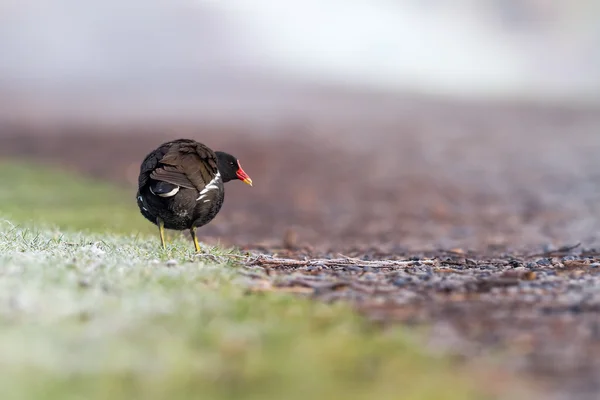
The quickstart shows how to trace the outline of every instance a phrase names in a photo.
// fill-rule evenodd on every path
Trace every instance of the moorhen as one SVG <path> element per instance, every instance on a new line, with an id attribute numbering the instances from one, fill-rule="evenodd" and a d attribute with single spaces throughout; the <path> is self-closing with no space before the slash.
<path id="1" fill-rule="evenodd" d="M 142 215 L 147 219 L 158 226 L 162 248 L 166 248 L 164 234 L 164 229 L 183 230 L 189 228 L 197 253 L 200 249 L 195 229 L 210 222 L 221 209 L 224 199 L 224 183 L 236 179 L 252 186 L 252 181 L 243 169 L 236 157 L 224 152 L 214 151 L 203 144 L 189 139 L 179 139 L 164 143 L 146 156 L 141 165 L 138 181 L 137 203 Z"/>

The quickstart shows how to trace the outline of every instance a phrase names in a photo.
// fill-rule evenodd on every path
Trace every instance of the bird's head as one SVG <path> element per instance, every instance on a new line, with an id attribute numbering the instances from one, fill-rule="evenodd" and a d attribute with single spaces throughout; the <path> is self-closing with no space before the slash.
<path id="1" fill-rule="evenodd" d="M 224 152 L 216 151 L 215 153 L 217 157 L 218 163 L 218 168 L 224 183 L 236 179 L 238 179 L 251 186 L 252 186 L 252 180 L 248 175 L 242 168 L 240 162 L 237 158 L 230 154 Z"/>

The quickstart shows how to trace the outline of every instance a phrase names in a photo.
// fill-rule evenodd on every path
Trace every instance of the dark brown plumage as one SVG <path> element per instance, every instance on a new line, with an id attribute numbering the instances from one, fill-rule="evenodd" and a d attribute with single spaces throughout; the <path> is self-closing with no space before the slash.
<path id="1" fill-rule="evenodd" d="M 147 155 L 141 165 L 138 182 L 137 203 L 143 216 L 159 227 L 162 247 L 165 248 L 164 229 L 182 230 L 189 229 L 192 235 L 196 251 L 200 251 L 195 229 L 210 222 L 221 209 L 224 199 L 224 183 L 236 179 L 238 179 L 252 186 L 252 181 L 242 168 L 239 161 L 232 155 L 222 152 L 215 152 L 203 144 L 189 139 L 178 139 L 163 144 Z"/>

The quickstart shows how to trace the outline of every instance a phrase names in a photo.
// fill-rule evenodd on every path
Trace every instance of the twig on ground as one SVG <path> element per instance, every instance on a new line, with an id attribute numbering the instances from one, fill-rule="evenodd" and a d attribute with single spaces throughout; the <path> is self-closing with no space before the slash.
<path id="1" fill-rule="evenodd" d="M 526 255 L 525 258 L 538 257 L 546 257 L 559 256 L 564 255 L 581 246 L 581 243 L 577 243 L 576 245 L 567 246 L 563 246 L 557 249 L 539 253 L 529 254 L 531 255 Z"/>
<path id="2" fill-rule="evenodd" d="M 331 259 L 297 260 L 291 259 L 267 257 L 261 255 L 247 261 L 247 265 L 270 266 L 294 266 L 298 267 L 309 266 L 319 266 L 330 267 L 349 266 L 353 265 L 374 268 L 384 268 L 403 267 L 422 264 L 431 265 L 436 265 L 440 262 L 436 259 L 425 259 L 414 261 L 387 260 L 371 261 L 362 260 L 348 257 Z"/>

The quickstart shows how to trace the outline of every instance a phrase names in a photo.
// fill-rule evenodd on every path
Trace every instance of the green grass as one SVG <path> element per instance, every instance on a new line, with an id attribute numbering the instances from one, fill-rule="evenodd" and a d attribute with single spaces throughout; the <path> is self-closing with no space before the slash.
<path id="1" fill-rule="evenodd" d="M 134 188 L 129 190 L 106 183 L 86 179 L 70 171 L 53 169 L 46 166 L 29 165 L 16 162 L 0 162 L 0 181 L 3 187 L 0 191 L 0 211 L 4 216 L 16 221 L 32 221 L 43 224 L 52 224 L 62 229 L 96 232 L 126 233 L 139 232 L 143 234 L 156 233 L 156 228 L 141 216 L 136 204 Z"/>
<path id="2" fill-rule="evenodd" d="M 209 248 L 216 261 L 194 255 L 189 241 L 179 237 L 163 252 L 156 241 L 125 234 L 125 226 L 136 232 L 139 216 L 131 194 L 106 185 L 96 186 L 82 178 L 58 176 L 51 171 L 14 167 L 0 172 L 4 187 L 11 187 L 10 193 L 2 191 L 0 203 L 12 221 L 0 222 L 0 398 L 5 399 L 186 399 L 287 399 L 355 399 L 458 400 L 484 398 L 445 360 L 427 355 L 400 328 L 378 331 L 342 304 L 328 305 L 280 293 L 248 294 L 237 260 L 242 256 L 229 249 Z M 117 210 L 124 223 L 114 229 L 121 234 L 103 232 L 107 220 Z M 24 205 L 34 208 L 31 212 L 19 211 Z M 56 205 L 62 211 L 52 212 Z M 62 227 L 65 231 L 46 224 Z"/>

